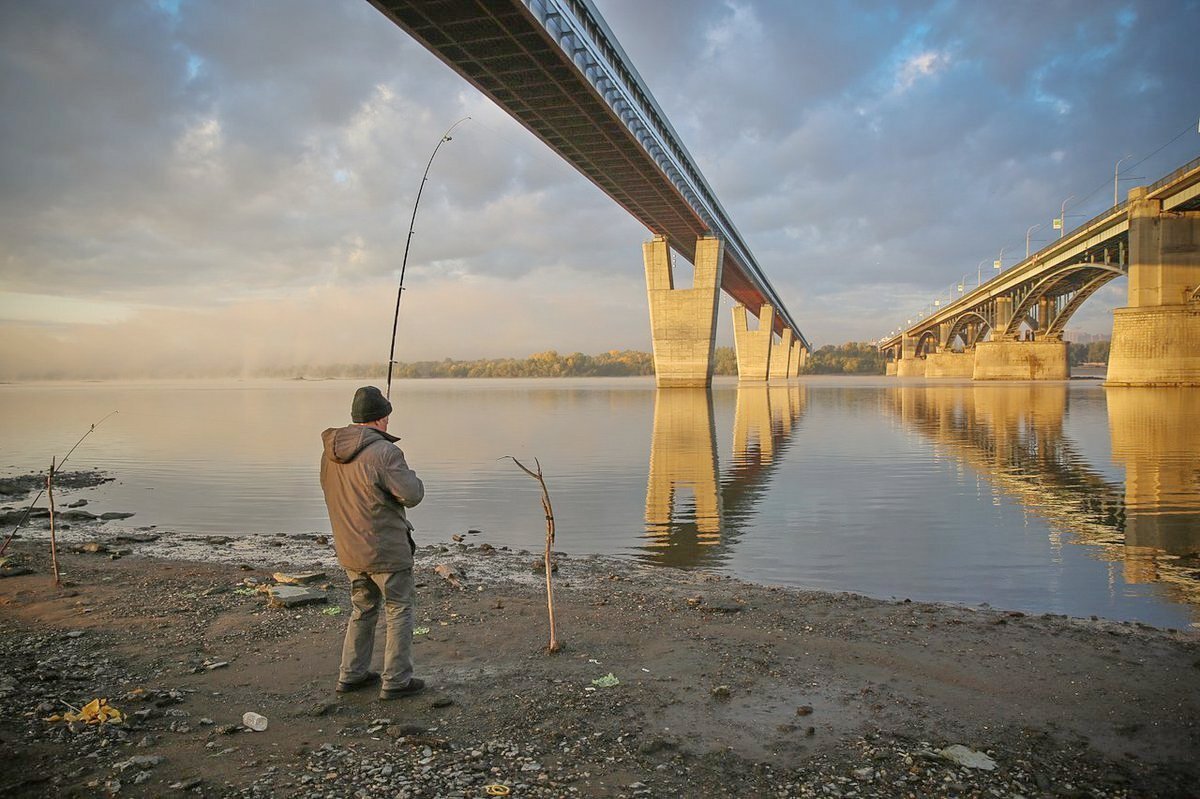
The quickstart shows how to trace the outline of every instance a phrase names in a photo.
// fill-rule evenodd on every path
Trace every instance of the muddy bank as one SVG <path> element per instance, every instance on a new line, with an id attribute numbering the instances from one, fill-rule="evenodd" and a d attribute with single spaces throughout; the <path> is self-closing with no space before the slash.
<path id="1" fill-rule="evenodd" d="M 779 589 L 697 573 L 672 572 L 598 558 L 560 558 L 557 596 L 560 654 L 547 657 L 544 592 L 531 555 L 498 550 L 474 539 L 419 550 L 416 668 L 431 688 L 415 698 L 381 703 L 371 691 L 339 696 L 333 692 L 347 602 L 345 578 L 333 566 L 331 545 L 319 536 L 176 541 L 150 532 L 135 542 L 81 523 L 61 555 L 67 586 L 51 586 L 45 542 L 21 538 L 14 553 L 31 574 L 0 579 L 0 759 L 30 767 L 0 774 L 0 794 L 19 796 L 484 796 L 488 785 L 504 785 L 516 796 L 1190 796 L 1200 782 L 1200 636 L 1127 624 Z M 281 569 L 325 569 L 328 578 L 311 584 L 322 602 L 274 609 L 254 586 Z M 95 698 L 106 698 L 129 717 L 124 725 L 74 728 L 44 719 Z M 239 723 L 247 710 L 270 719 L 265 732 L 247 732 Z M 457 588 L 433 570 L 441 564 L 464 574 Z"/>

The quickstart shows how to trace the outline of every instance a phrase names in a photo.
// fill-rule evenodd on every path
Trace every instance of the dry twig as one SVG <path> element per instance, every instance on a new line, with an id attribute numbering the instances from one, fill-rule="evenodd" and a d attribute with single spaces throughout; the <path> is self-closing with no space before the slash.
<path id="1" fill-rule="evenodd" d="M 555 537 L 555 522 L 552 507 L 540 464 L 535 456 L 536 473 L 529 469 L 513 456 L 507 456 L 521 469 L 527 474 L 538 481 L 542 492 L 542 504 L 547 524 L 544 566 L 546 580 L 547 600 L 549 623 L 549 641 L 548 652 L 553 653 L 558 651 L 560 647 L 556 639 L 552 580 L 552 547 Z"/>

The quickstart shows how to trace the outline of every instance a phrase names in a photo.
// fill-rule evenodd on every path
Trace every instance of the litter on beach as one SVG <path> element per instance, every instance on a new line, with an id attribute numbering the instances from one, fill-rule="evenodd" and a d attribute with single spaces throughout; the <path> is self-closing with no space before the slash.
<path id="1" fill-rule="evenodd" d="M 82 722 L 90 724 L 120 723 L 125 721 L 125 715 L 118 709 L 108 704 L 108 699 L 96 698 L 79 709 L 74 708 L 70 711 L 62 714 L 54 714 L 44 720 L 52 722 L 62 721 L 69 722 Z"/>

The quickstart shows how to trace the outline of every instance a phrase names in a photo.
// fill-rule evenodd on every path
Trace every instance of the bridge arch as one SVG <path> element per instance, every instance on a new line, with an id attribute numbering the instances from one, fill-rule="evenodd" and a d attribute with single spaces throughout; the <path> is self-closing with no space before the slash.
<path id="1" fill-rule="evenodd" d="M 922 357 L 930 353 L 929 344 L 931 341 L 936 349 L 937 343 L 937 333 L 935 329 L 927 329 L 919 336 L 915 350 L 916 357 Z"/>
<path id="2" fill-rule="evenodd" d="M 947 343 L 952 342 L 956 336 L 961 336 L 966 348 L 973 347 L 991 327 L 990 321 L 977 311 L 971 310 L 965 312 L 956 318 L 949 333 Z M 977 321 L 979 325 L 978 331 L 972 340 L 967 339 L 967 325 L 973 321 Z"/>
<path id="3" fill-rule="evenodd" d="M 1113 279 L 1126 274 L 1119 266 L 1101 263 L 1077 262 L 1059 267 L 1032 286 L 1014 307 L 1012 315 L 1001 335 L 1011 337 L 1017 334 L 1021 324 L 1032 320 L 1032 311 L 1042 299 L 1048 296 L 1064 296 L 1074 291 L 1074 295 L 1054 316 L 1052 320 L 1038 319 L 1040 336 L 1061 334 L 1066 323 L 1088 297 L 1101 287 Z M 1082 279 L 1080 285 L 1071 287 Z"/>

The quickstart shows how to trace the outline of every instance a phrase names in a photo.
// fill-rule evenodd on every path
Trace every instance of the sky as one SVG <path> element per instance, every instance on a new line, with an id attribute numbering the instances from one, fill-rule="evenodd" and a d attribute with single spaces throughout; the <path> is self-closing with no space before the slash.
<path id="1" fill-rule="evenodd" d="M 396 348 L 398 360 L 495 357 L 650 347 L 641 246 L 650 232 L 364 0 L 38 0 L 0 0 L 0 355 L 0 379 L 173 375 L 386 360 L 400 263 L 421 172 L 445 128 L 468 115 L 434 161 L 416 221 Z M 1111 206 L 1115 163 L 1122 158 L 1120 196 L 1200 155 L 1200 0 L 1064 0 L 1060 2 L 835 2 L 813 5 L 785 0 L 594 0 L 805 335 L 814 345 L 876 339 L 964 279 L 970 284 L 1004 251 L 1005 267 L 1023 258 L 1028 230 L 1033 250 L 1045 244 L 1065 198 L 1068 229 Z M 1087 301 L 1068 328 L 1105 334 L 1128 289 L 1121 278 Z M 730 300 L 722 298 L 717 344 L 731 345 Z"/>

